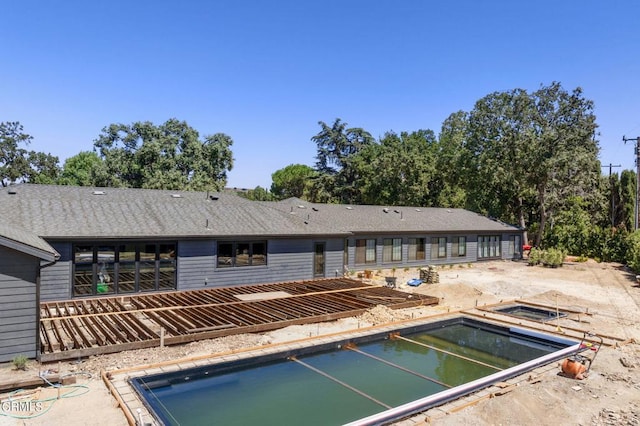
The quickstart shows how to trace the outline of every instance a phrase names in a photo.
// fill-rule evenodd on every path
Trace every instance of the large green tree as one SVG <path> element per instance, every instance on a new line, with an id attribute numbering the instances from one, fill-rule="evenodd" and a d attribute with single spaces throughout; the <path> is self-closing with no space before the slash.
<path id="1" fill-rule="evenodd" d="M 431 184 L 431 195 L 436 206 L 444 207 L 465 208 L 467 201 L 467 193 L 465 189 L 468 171 L 466 167 L 464 152 L 468 123 L 468 113 L 461 111 L 452 114 L 443 122 L 438 139 L 436 159 L 436 169 L 435 176 Z"/>
<path id="2" fill-rule="evenodd" d="M 555 82 L 532 93 L 517 89 L 507 92 L 497 92 L 480 99 L 469 114 L 469 125 L 466 146 L 466 162 L 469 172 L 468 188 L 473 207 L 508 221 L 514 221 L 525 229 L 529 224 L 527 218 L 536 217 L 536 229 L 535 244 L 539 246 L 548 220 L 556 212 L 562 209 L 562 203 L 572 196 L 583 196 L 592 192 L 600 177 L 600 164 L 597 158 L 599 149 L 595 134 L 597 126 L 593 112 L 593 102 L 584 98 L 580 87 L 568 92 Z M 527 212 L 532 205 L 535 211 Z"/>
<path id="3" fill-rule="evenodd" d="M 81 151 L 81 152 L 67 159 L 64 163 L 61 174 L 56 183 L 63 185 L 88 186 L 97 186 L 99 182 L 106 181 L 106 172 L 104 163 L 97 153 L 90 151 Z"/>
<path id="4" fill-rule="evenodd" d="M 278 170 L 271 175 L 272 179 L 271 192 L 275 198 L 280 200 L 292 197 L 304 198 L 305 189 L 309 184 L 310 179 L 317 173 L 309 166 L 301 164 L 292 164 Z"/>
<path id="5" fill-rule="evenodd" d="M 632 170 L 623 170 L 620 176 L 619 193 L 619 198 L 617 220 L 616 225 L 622 225 L 629 232 L 635 231 L 635 221 L 634 217 L 635 213 L 636 185 L 637 185 L 636 172 Z"/>
<path id="6" fill-rule="evenodd" d="M 226 185 L 227 171 L 231 170 L 233 163 L 231 147 L 233 141 L 229 136 L 219 133 L 200 139 L 199 133 L 185 122 L 171 119 L 158 126 L 148 122 L 136 122 L 130 125 L 114 124 L 104 128 L 94 145 L 105 165 L 107 173 L 104 177 L 104 181 L 98 183 L 103 186 L 117 186 L 160 189 L 221 190 Z"/>
<path id="7" fill-rule="evenodd" d="M 320 120 L 321 131 L 311 139 L 317 144 L 316 169 L 318 173 L 309 184 L 309 193 L 310 201 L 321 202 L 328 202 L 351 203 L 357 202 L 358 190 L 355 183 L 358 178 L 354 173 L 354 168 L 350 167 L 349 163 L 352 157 L 367 146 L 375 142 L 374 138 L 368 132 L 361 128 L 348 128 L 347 123 L 343 122 L 339 118 L 330 126 Z"/>
<path id="8" fill-rule="evenodd" d="M 46 183 L 53 183 L 57 177 L 60 171 L 58 164 L 58 158 L 49 154 L 33 151 L 28 151 L 24 146 L 28 146 L 34 137 L 24 132 L 23 126 L 18 122 L 0 122 L 0 181 L 4 187 L 17 182 Z"/>
<path id="9" fill-rule="evenodd" d="M 433 205 L 435 201 L 432 186 L 434 181 L 437 150 L 437 143 L 434 133 L 430 130 L 421 130 L 411 133 L 404 132 L 398 135 L 392 132 L 386 133 L 379 143 L 369 145 L 348 159 L 348 167 L 353 169 L 352 175 L 357 177 L 354 181 L 358 196 L 356 201 L 366 204 L 407 205 L 422 206 Z"/>

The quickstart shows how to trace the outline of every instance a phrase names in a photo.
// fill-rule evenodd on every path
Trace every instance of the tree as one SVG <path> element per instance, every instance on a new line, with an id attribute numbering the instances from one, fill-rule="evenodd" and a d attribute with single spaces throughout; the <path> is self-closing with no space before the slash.
<path id="1" fill-rule="evenodd" d="M 258 186 L 252 189 L 245 191 L 236 191 L 237 195 L 255 201 L 273 201 L 276 199 L 271 192 L 260 186 Z"/>
<path id="2" fill-rule="evenodd" d="M 311 139 L 317 144 L 316 169 L 318 173 L 310 185 L 310 197 L 317 202 L 329 202 L 352 203 L 357 202 L 358 191 L 354 184 L 357 179 L 353 168 L 349 167 L 349 162 L 352 157 L 367 146 L 374 143 L 374 139 L 368 132 L 361 128 L 347 128 L 347 123 L 342 122 L 338 117 L 331 127 L 320 120 L 321 131 Z"/>
<path id="3" fill-rule="evenodd" d="M 233 142 L 229 136 L 219 133 L 200 139 L 199 133 L 185 122 L 171 119 L 158 127 L 150 122 L 137 122 L 130 125 L 114 124 L 104 128 L 94 145 L 104 163 L 107 172 L 104 176 L 104 181 L 98 182 L 101 186 L 118 186 L 142 188 L 198 190 L 222 190 L 226 184 L 226 174 L 233 166 L 232 152 L 230 148 Z"/>
<path id="4" fill-rule="evenodd" d="M 452 114 L 443 122 L 437 145 L 436 164 L 435 176 L 431 184 L 432 190 L 432 197 L 436 206 L 445 207 L 462 208 L 466 207 L 467 199 L 467 193 L 464 188 L 467 177 L 467 164 L 465 164 L 464 147 L 468 126 L 468 113 L 461 111 Z"/>
<path id="5" fill-rule="evenodd" d="M 347 128 L 347 123 L 343 122 L 338 117 L 331 127 L 321 121 L 317 122 L 321 127 L 321 131 L 311 139 L 317 144 L 317 157 L 316 170 L 321 173 L 336 174 L 344 165 L 345 160 L 350 156 L 356 153 L 366 146 L 374 142 L 374 138 L 362 128 Z"/>
<path id="6" fill-rule="evenodd" d="M 306 165 L 298 164 L 291 164 L 275 172 L 271 175 L 272 179 L 271 192 L 275 198 L 280 200 L 292 197 L 304 198 L 305 189 L 309 183 L 309 179 L 316 174 L 313 168 Z"/>
<path id="7" fill-rule="evenodd" d="M 58 158 L 54 156 L 40 152 L 28 151 L 20 145 L 27 145 L 32 141 L 33 137 L 23 132 L 23 126 L 18 122 L 0 122 L 0 179 L 3 187 L 18 182 L 47 183 L 51 183 L 56 179 L 59 172 L 58 162 Z"/>
<path id="8" fill-rule="evenodd" d="M 352 175 L 357 177 L 354 181 L 358 196 L 355 202 L 367 204 L 408 205 L 422 206 L 427 205 L 433 205 L 434 201 L 431 192 L 431 185 L 434 179 L 437 144 L 434 133 L 430 130 L 421 130 L 411 133 L 404 132 L 399 135 L 388 131 L 378 144 L 371 144 L 349 158 L 348 167 L 353 169 Z"/>
<path id="9" fill-rule="evenodd" d="M 625 227 L 628 232 L 634 232 L 635 222 L 634 216 L 635 214 L 635 204 L 637 180 L 635 171 L 631 170 L 625 170 L 621 172 L 620 181 L 620 185 L 619 196 L 620 200 L 619 204 L 620 212 L 619 223 Z"/>
<path id="10" fill-rule="evenodd" d="M 106 172 L 104 163 L 97 153 L 89 151 L 83 151 L 78 154 L 67 159 L 64 164 L 61 175 L 57 183 L 63 185 L 88 186 L 98 186 L 98 182 L 105 181 Z"/>
<path id="11" fill-rule="evenodd" d="M 600 165 L 597 157 L 599 148 L 595 136 L 596 125 L 592 101 L 584 99 L 580 87 L 570 93 L 563 89 L 559 83 L 555 82 L 530 94 L 521 89 L 490 94 L 477 102 L 469 116 L 469 127 L 466 145 L 465 161 L 469 168 L 468 190 L 471 204 L 478 209 L 507 221 L 514 221 L 525 229 L 532 215 L 537 218 L 535 245 L 539 245 L 548 219 L 557 211 L 562 209 L 562 203 L 572 196 L 583 196 L 592 193 L 600 177 Z M 535 211 L 527 213 L 532 206 Z"/>

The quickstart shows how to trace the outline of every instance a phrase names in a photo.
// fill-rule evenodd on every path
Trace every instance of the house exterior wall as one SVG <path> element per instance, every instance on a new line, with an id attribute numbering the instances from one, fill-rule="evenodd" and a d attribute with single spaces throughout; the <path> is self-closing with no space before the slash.
<path id="1" fill-rule="evenodd" d="M 310 279 L 314 278 L 314 243 L 325 243 L 325 277 L 341 276 L 344 270 L 344 238 L 328 238 L 320 239 L 301 238 L 299 239 L 271 239 L 267 241 L 267 265 L 261 266 L 217 268 L 217 241 L 204 239 L 182 240 L 177 242 L 177 289 L 181 290 Z M 443 264 L 468 263 L 486 260 L 521 258 L 521 250 L 514 252 L 511 237 L 517 235 L 521 237 L 521 233 L 489 234 L 500 236 L 500 256 L 486 259 L 478 259 L 478 236 L 483 234 L 410 234 L 396 235 L 364 234 L 347 237 L 347 270 L 352 271 L 371 269 L 401 268 Z M 72 264 L 71 257 L 72 243 L 59 243 L 52 244 L 61 255 L 60 261 L 43 269 L 41 280 L 41 301 L 61 300 L 71 298 L 72 292 Z M 376 263 L 356 264 L 356 239 L 376 239 Z M 402 260 L 397 262 L 383 262 L 383 242 L 385 238 L 402 238 Z M 409 261 L 409 238 L 425 238 L 425 259 Z M 446 257 L 438 258 L 432 256 L 432 246 L 431 242 L 434 237 L 446 237 Z M 460 236 L 466 237 L 466 253 L 463 257 L 454 255 L 454 239 Z"/>
<path id="2" fill-rule="evenodd" d="M 470 263 L 484 260 L 478 258 L 478 236 L 483 234 L 447 234 L 426 233 L 422 234 L 383 235 L 369 234 L 356 235 L 348 238 L 347 257 L 347 270 L 354 271 L 369 269 L 381 269 L 405 267 L 418 267 L 429 265 L 464 263 Z M 376 239 L 376 262 L 356 264 L 356 242 L 360 239 Z M 521 248 L 518 252 L 512 249 L 510 238 L 516 235 L 521 236 L 521 232 L 511 233 L 486 233 L 486 235 L 500 235 L 500 256 L 485 260 L 505 259 L 520 259 L 522 255 Z M 383 242 L 385 238 L 402 238 L 402 260 L 394 262 L 383 262 Z M 425 238 L 425 259 L 409 261 L 409 238 Z M 442 237 L 446 238 L 446 256 L 441 258 L 436 257 L 432 250 L 432 238 Z M 454 240 L 458 237 L 466 237 L 466 255 L 458 256 L 453 253 L 454 247 Z"/>
<path id="3" fill-rule="evenodd" d="M 313 242 L 321 242 L 325 243 L 325 275 L 329 277 L 336 276 L 336 270 L 341 275 L 343 268 L 343 240 L 339 238 L 328 238 L 324 239 L 273 239 L 267 241 L 267 265 L 262 266 L 217 268 L 217 240 L 183 240 L 177 242 L 177 290 L 183 290 L 227 286 L 313 279 Z M 72 275 L 73 267 L 71 259 L 72 243 L 56 242 L 53 246 L 61 255 L 60 260 L 42 270 L 41 301 L 64 300 L 72 297 Z"/>
<path id="4" fill-rule="evenodd" d="M 178 243 L 178 289 L 182 290 L 199 288 L 253 284 L 313 279 L 314 242 L 325 242 L 325 276 L 335 276 L 335 270 L 341 272 L 343 268 L 342 259 L 343 240 L 338 238 L 322 239 L 272 239 L 267 242 L 268 251 L 267 265 L 262 266 L 217 268 L 217 241 L 183 241 Z"/>
<path id="5" fill-rule="evenodd" d="M 11 361 L 16 355 L 24 355 L 31 358 L 36 358 L 37 352 L 37 280 L 39 265 L 39 259 L 17 251 L 0 246 L 0 362 Z"/>
<path id="6" fill-rule="evenodd" d="M 56 242 L 50 245 L 60 254 L 60 258 L 56 263 L 47 266 L 42 271 L 41 275 L 40 302 L 67 299 L 71 297 L 71 284 L 72 266 L 71 257 L 72 244 Z"/>

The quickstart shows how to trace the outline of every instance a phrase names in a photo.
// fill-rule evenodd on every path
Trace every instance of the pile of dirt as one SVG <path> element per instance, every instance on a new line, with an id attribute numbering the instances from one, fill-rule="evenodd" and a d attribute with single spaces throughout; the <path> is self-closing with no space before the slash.
<path id="1" fill-rule="evenodd" d="M 359 323 L 366 324 L 373 326 L 411 318 L 408 314 L 402 311 L 394 310 L 383 305 L 378 305 L 370 309 L 358 317 Z"/>

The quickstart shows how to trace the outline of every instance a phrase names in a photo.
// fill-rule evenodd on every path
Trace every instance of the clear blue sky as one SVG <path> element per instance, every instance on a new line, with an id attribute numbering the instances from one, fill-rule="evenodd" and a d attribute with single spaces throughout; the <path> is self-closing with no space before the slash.
<path id="1" fill-rule="evenodd" d="M 102 128 L 112 123 L 152 122 L 159 125 L 171 117 L 184 120 L 203 135 L 222 132 L 232 136 L 235 165 L 229 176 L 229 186 L 241 188 L 270 187 L 272 172 L 294 163 L 314 165 L 316 148 L 310 138 L 319 132 L 318 120 L 330 123 L 338 117 L 353 127 L 362 127 L 378 138 L 390 130 L 398 132 L 432 128 L 438 135 L 443 120 L 454 111 L 471 109 L 475 101 L 490 93 L 520 88 L 531 91 L 557 80 L 568 90 L 581 86 L 585 97 L 594 101 L 600 134 L 601 162 L 619 164 L 628 169 L 635 168 L 633 144 L 623 144 L 621 136 L 640 137 L 640 3 L 636 0 L 607 1 L 597 0 L 484 1 L 476 0 L 323 0 L 308 2 L 298 0 L 124 1 L 19 1 L 3 1 L 0 34 L 2 57 L 0 68 L 0 121 L 20 121 L 34 140 L 29 148 L 58 156 L 61 162 L 81 151 L 91 150 Z"/>

